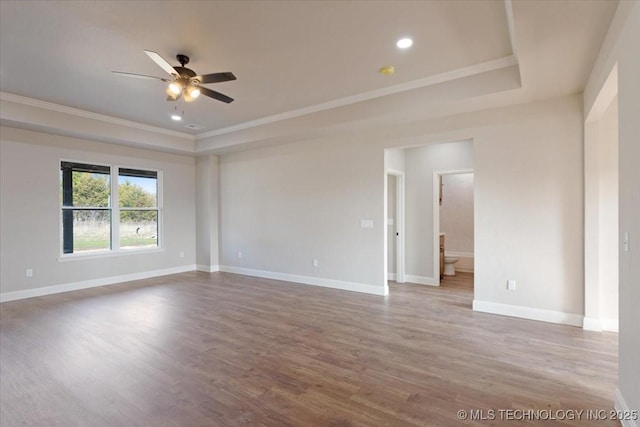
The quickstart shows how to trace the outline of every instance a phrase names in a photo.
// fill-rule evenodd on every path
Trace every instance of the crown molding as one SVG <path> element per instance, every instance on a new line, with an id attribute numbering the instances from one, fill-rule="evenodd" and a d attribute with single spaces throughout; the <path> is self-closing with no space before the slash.
<path id="1" fill-rule="evenodd" d="M 516 42 L 515 35 L 515 25 L 514 21 L 512 0 L 505 0 L 504 2 L 505 6 L 506 16 L 509 33 L 510 44 L 512 51 L 512 56 L 517 59 L 518 55 Z"/>
<path id="2" fill-rule="evenodd" d="M 20 104 L 71 115 L 101 121 L 107 123 L 136 129 L 185 139 L 191 141 L 195 141 L 194 135 L 162 128 L 141 123 L 92 112 L 49 102 L 0 91 L 0 100 L 5 101 L 14 102 Z"/>
<path id="3" fill-rule="evenodd" d="M 501 58 L 457 69 L 408 82 L 350 96 L 266 117 L 214 130 L 196 135 L 196 141 L 211 137 L 222 135 L 298 117 L 373 99 L 398 93 L 434 85 L 471 76 L 519 64 L 514 54 Z"/>

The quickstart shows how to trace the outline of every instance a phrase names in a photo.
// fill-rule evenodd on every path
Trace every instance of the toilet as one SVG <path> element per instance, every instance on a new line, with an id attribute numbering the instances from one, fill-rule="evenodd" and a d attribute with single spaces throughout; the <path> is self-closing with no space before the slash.
<path id="1" fill-rule="evenodd" d="M 460 258 L 449 256 L 445 256 L 444 259 L 444 270 L 443 274 L 446 276 L 454 276 L 455 274 L 455 266 L 454 264 L 458 262 Z"/>

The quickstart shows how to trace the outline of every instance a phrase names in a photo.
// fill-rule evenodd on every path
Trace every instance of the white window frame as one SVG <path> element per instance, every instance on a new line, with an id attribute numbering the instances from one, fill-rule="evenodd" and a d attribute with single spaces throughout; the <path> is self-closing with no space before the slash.
<path id="1" fill-rule="evenodd" d="M 63 202 L 60 198 L 58 212 L 60 229 L 59 238 L 59 252 L 58 261 L 67 261 L 81 259 L 99 258 L 132 254 L 149 253 L 164 251 L 163 208 L 163 174 L 162 170 L 146 167 L 128 165 L 61 158 L 58 162 L 58 173 L 62 163 L 66 162 L 108 167 L 110 171 L 110 196 L 108 209 L 111 213 L 111 249 L 74 253 L 64 253 L 62 212 L 70 207 L 63 206 Z M 118 181 L 120 168 L 125 169 L 149 171 L 157 174 L 157 185 L 156 208 L 119 208 Z M 158 212 L 157 237 L 157 246 L 150 248 L 133 248 L 121 249 L 120 244 L 120 214 L 121 210 L 141 211 L 146 210 Z M 58 182 L 58 189 L 60 189 L 61 182 Z M 104 206 L 96 209 L 105 209 Z"/>

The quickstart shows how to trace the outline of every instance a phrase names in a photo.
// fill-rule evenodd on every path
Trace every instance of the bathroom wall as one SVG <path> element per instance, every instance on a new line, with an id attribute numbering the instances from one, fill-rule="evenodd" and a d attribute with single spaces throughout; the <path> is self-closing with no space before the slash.
<path id="1" fill-rule="evenodd" d="M 442 175 L 442 203 L 440 207 L 440 231 L 445 233 L 445 252 L 447 256 L 455 256 L 460 259 L 455 266 L 457 271 L 473 271 L 474 233 L 474 198 L 473 194 L 474 186 L 474 173 L 465 173 L 463 174 L 448 174 Z"/>

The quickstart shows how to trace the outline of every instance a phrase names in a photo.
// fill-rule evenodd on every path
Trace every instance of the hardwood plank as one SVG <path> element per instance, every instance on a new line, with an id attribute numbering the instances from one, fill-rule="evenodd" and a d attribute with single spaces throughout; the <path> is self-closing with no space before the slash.
<path id="1" fill-rule="evenodd" d="M 617 375 L 617 334 L 588 332 L 578 328 L 472 312 L 473 275 L 446 276 L 440 288 L 390 283 L 391 295 L 381 297 L 222 273 L 193 272 L 0 304 L 0 423 L 4 426 L 30 425 L 87 426 L 284 426 L 365 426 L 540 425 L 542 421 L 458 421 L 457 410 L 521 409 L 526 410 L 612 409 Z M 544 426 L 618 425 L 616 421 L 548 420 Z"/>

